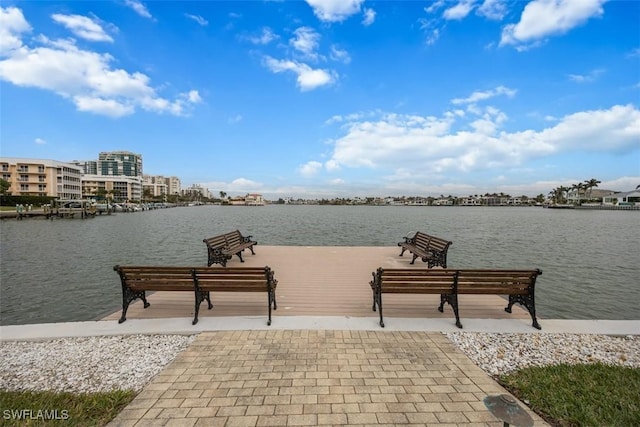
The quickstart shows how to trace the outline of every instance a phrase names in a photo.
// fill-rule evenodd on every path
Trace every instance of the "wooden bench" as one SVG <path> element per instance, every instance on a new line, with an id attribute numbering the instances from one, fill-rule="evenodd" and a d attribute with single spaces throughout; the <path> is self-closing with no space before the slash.
<path id="1" fill-rule="evenodd" d="M 126 321 L 126 315 L 129 305 L 137 299 L 142 299 L 145 309 L 151 305 L 146 298 L 146 291 L 185 291 L 193 293 L 195 301 L 194 325 L 198 322 L 199 306 L 205 299 L 208 303 L 208 310 L 213 308 L 210 297 L 210 292 L 266 292 L 268 296 L 268 311 L 269 315 L 267 324 L 271 325 L 271 309 L 277 309 L 275 293 L 277 282 L 274 277 L 274 272 L 268 267 L 251 267 L 219 268 L 183 266 L 174 267 L 158 266 L 123 266 L 115 265 L 114 270 L 120 275 L 123 297 L 123 310 L 119 323 Z"/>
<path id="2" fill-rule="evenodd" d="M 499 270 L 479 269 L 475 270 L 443 269 L 386 269 L 380 268 L 373 273 L 373 279 L 370 283 L 373 293 L 373 311 L 378 307 L 380 318 L 380 326 L 384 327 L 382 303 L 382 293 L 424 294 L 440 294 L 440 304 L 437 311 L 443 312 L 445 302 L 452 306 L 456 320 L 456 326 L 462 328 L 458 308 L 458 296 L 465 294 L 483 294 L 508 295 L 508 304 L 504 310 L 511 313 L 513 304 L 518 303 L 524 306 L 528 310 L 532 320 L 532 326 L 537 329 L 541 329 L 536 317 L 535 306 L 535 285 L 537 277 L 542 274 L 542 270 Z"/>
<path id="3" fill-rule="evenodd" d="M 252 254 L 255 255 L 253 247 L 258 242 L 251 239 L 252 236 L 244 236 L 238 230 L 202 240 L 207 245 L 208 261 L 207 265 L 210 266 L 215 263 L 226 266 L 227 261 L 231 259 L 233 255 L 237 255 L 242 263 L 243 262 L 242 253 L 245 249 L 250 249 Z"/>
<path id="4" fill-rule="evenodd" d="M 196 291 L 196 301 L 195 322 L 197 322 L 199 307 L 202 301 L 208 300 L 208 309 L 213 308 L 210 298 L 210 292 L 266 292 L 268 303 L 268 320 L 267 325 L 271 325 L 271 317 L 272 309 L 277 310 L 276 295 L 277 280 L 274 277 L 274 272 L 268 267 L 245 267 L 211 268 L 200 267 L 194 269 L 194 283 Z"/>
<path id="5" fill-rule="evenodd" d="M 436 266 L 447 268 L 447 255 L 448 249 L 452 242 L 417 231 L 413 237 L 404 237 L 404 241 L 397 244 L 401 247 L 400 257 L 407 250 L 414 255 L 411 264 L 414 264 L 415 260 L 419 257 L 425 262 L 427 262 L 428 268 Z"/>

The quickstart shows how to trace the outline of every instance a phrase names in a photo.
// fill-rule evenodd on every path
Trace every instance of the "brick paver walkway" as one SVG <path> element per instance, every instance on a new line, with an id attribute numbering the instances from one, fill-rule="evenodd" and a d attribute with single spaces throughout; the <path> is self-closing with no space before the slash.
<path id="1" fill-rule="evenodd" d="M 506 393 L 503 389 L 465 356 L 443 334 L 417 332 L 293 330 L 268 331 L 227 331 L 201 333 L 190 347 L 181 354 L 128 405 L 109 426 L 226 426 L 389 425 L 405 424 L 443 426 L 503 426 L 485 408 L 482 399 L 488 395 Z M 532 413 L 537 425 L 547 425 Z"/>

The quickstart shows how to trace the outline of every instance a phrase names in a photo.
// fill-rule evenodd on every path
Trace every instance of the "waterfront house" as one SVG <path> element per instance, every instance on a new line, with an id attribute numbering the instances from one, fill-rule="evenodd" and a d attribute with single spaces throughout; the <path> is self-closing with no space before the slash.
<path id="1" fill-rule="evenodd" d="M 631 205 L 640 206 L 640 188 L 632 191 L 626 192 L 613 193 L 602 198 L 603 205 Z"/>
<path id="2" fill-rule="evenodd" d="M 244 204 L 248 206 L 261 206 L 265 204 L 262 194 L 252 193 L 251 194 L 247 194 L 244 199 Z"/>

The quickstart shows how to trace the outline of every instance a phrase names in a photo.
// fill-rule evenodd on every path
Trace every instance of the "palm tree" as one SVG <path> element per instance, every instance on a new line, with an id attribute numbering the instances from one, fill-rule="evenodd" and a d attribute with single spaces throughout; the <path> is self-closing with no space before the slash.
<path id="1" fill-rule="evenodd" d="M 566 198 L 565 194 L 569 195 L 568 194 L 568 192 L 570 189 L 569 187 L 561 186 L 560 185 L 557 189 L 559 198 L 560 198 L 560 201 L 564 203 L 566 202 Z"/>
<path id="2" fill-rule="evenodd" d="M 599 183 L 601 183 L 602 182 L 598 180 L 593 178 L 589 180 L 586 180 L 585 183 L 586 189 L 590 190 L 589 191 L 589 198 L 591 198 L 592 190 L 592 188 L 597 187 Z"/>
<path id="3" fill-rule="evenodd" d="M 577 194 L 577 196 L 576 203 L 579 204 L 580 200 L 580 191 L 582 188 L 582 184 L 580 183 L 575 183 L 577 184 L 572 184 L 570 188 L 571 191 Z"/>
<path id="4" fill-rule="evenodd" d="M 227 193 L 223 191 L 221 191 L 219 192 L 220 196 L 221 199 L 225 199 L 227 195 Z"/>

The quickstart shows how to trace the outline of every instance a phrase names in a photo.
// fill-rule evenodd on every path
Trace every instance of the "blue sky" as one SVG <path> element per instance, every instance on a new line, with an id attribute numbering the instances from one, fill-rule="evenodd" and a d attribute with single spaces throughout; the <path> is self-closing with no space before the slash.
<path id="1" fill-rule="evenodd" d="M 3 1 L 0 10 L 0 155 L 69 161 L 96 159 L 100 151 L 126 150 L 142 154 L 144 173 L 180 177 L 184 186 L 200 184 L 217 193 L 242 194 L 256 191 L 268 197 L 325 197 L 507 193 L 532 196 L 593 178 L 603 181 L 598 187 L 628 192 L 640 183 L 640 1 L 565 0 L 362 1 L 358 0 L 254 1 Z"/>

